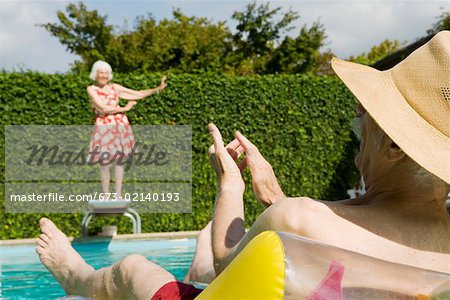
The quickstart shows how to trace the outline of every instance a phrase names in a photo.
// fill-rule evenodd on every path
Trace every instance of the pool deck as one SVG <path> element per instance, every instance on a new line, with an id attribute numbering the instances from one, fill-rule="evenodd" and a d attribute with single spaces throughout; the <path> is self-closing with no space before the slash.
<path id="1" fill-rule="evenodd" d="M 184 231 L 180 232 L 168 232 L 152 233 L 130 234 L 123 234 L 112 236 L 95 236 L 82 238 L 80 237 L 75 238 L 73 237 L 69 237 L 70 242 L 75 241 L 76 243 L 95 242 L 107 241 L 116 240 L 147 240 L 170 239 L 196 238 L 199 231 Z M 0 240 L 0 246 L 25 245 L 36 244 L 36 238 L 29 238 L 27 239 L 22 239 Z"/>

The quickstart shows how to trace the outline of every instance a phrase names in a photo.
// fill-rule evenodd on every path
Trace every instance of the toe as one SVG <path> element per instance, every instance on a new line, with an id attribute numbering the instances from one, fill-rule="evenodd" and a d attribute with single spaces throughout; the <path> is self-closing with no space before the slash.
<path id="1" fill-rule="evenodd" d="M 45 234 L 40 234 L 39 238 L 43 241 L 43 242 L 48 243 L 50 240 L 49 236 L 48 236 Z"/>
<path id="2" fill-rule="evenodd" d="M 41 218 L 39 222 L 41 229 L 41 231 L 45 234 L 50 238 L 51 238 L 52 234 L 53 233 L 57 231 L 58 229 L 54 223 L 50 220 L 46 218 Z"/>
<path id="3" fill-rule="evenodd" d="M 43 254 L 44 248 L 40 247 L 42 246 L 37 245 L 35 248 L 35 250 L 39 255 Z"/>
<path id="4" fill-rule="evenodd" d="M 47 223 L 49 228 L 51 232 L 56 233 L 56 232 L 60 232 L 59 228 L 49 219 L 46 219 L 46 223 Z"/>
<path id="5" fill-rule="evenodd" d="M 36 241 L 37 246 L 39 246 L 43 248 L 46 248 L 47 247 L 47 243 L 40 238 L 37 238 Z"/>
<path id="6" fill-rule="evenodd" d="M 42 227 L 46 226 L 46 222 L 48 219 L 43 217 L 43 218 L 40 219 L 39 222 L 40 227 Z"/>
<path id="7" fill-rule="evenodd" d="M 50 232 L 49 229 L 47 221 L 49 219 L 45 218 L 41 218 L 39 221 L 39 225 L 42 233 L 43 232 L 45 234 L 49 232 Z"/>

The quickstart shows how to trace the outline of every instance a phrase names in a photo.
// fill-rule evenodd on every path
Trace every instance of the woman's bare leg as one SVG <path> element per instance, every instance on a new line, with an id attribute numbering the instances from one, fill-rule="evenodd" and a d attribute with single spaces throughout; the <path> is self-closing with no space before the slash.
<path id="1" fill-rule="evenodd" d="M 110 175 L 110 166 L 108 163 L 108 165 L 100 167 L 100 174 L 102 190 L 106 197 L 107 193 L 109 193 Z"/>
<path id="2" fill-rule="evenodd" d="M 214 269 L 213 260 L 213 256 L 211 240 L 211 232 L 212 222 L 210 221 L 199 233 L 197 238 L 196 249 L 192 263 L 188 272 L 183 281 L 190 282 L 195 282 L 210 283 L 216 278 L 216 274 Z"/>
<path id="3" fill-rule="evenodd" d="M 124 174 L 124 169 L 123 165 L 118 165 L 115 161 L 114 165 L 115 181 L 115 191 L 118 198 L 122 198 L 122 185 Z"/>
<path id="4" fill-rule="evenodd" d="M 78 295 L 91 298 L 100 299 L 150 299 L 160 287 L 169 282 L 176 280 L 173 275 L 139 255 L 130 255 L 118 263 L 112 266 L 96 270 L 86 263 L 80 255 L 74 250 L 66 236 L 48 219 L 42 218 L 39 223 L 42 233 L 37 240 L 36 251 L 39 255 L 41 261 L 47 268 L 64 289 L 68 295 Z"/>

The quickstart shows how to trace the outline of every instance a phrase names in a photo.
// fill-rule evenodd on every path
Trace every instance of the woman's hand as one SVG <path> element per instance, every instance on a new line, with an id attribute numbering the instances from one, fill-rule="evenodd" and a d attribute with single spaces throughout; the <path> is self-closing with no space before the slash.
<path id="1" fill-rule="evenodd" d="M 237 131 L 235 135 L 240 144 L 243 148 L 245 152 L 245 158 L 239 163 L 239 168 L 242 172 L 247 166 L 251 172 L 252 182 L 252 188 L 258 200 L 264 207 L 268 207 L 280 199 L 285 198 L 285 194 L 283 193 L 275 175 L 272 167 L 268 161 L 262 156 L 258 148 L 244 136 L 239 132 Z"/>
<path id="2" fill-rule="evenodd" d="M 219 189 L 232 189 L 241 192 L 245 191 L 245 185 L 239 168 L 235 161 L 241 156 L 244 151 L 238 140 L 236 139 L 231 142 L 225 147 L 220 131 L 213 123 L 208 125 L 209 132 L 214 142 L 214 143 L 209 149 L 209 156 L 211 164 L 218 178 Z"/>
<path id="3" fill-rule="evenodd" d="M 158 87 L 158 92 L 160 92 L 165 89 L 167 85 L 166 80 L 167 80 L 167 76 L 164 75 L 161 80 L 161 82 L 159 86 Z"/>
<path id="4" fill-rule="evenodd" d="M 137 101 L 135 101 L 131 100 L 133 101 L 128 101 L 124 108 L 127 110 L 125 111 L 128 111 L 132 109 L 137 103 Z"/>

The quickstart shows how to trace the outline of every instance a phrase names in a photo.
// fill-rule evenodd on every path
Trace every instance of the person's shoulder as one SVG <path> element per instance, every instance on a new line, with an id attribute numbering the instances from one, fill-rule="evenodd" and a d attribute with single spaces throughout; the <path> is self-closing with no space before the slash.
<path id="1" fill-rule="evenodd" d="M 94 85 L 90 85 L 86 87 L 87 92 L 92 92 L 96 90 L 96 86 Z"/>
<path id="2" fill-rule="evenodd" d="M 319 212 L 325 209 L 328 209 L 327 204 L 326 206 L 327 201 L 320 200 L 316 200 L 308 197 L 294 197 L 288 198 L 281 199 L 274 204 L 276 208 L 282 211 L 291 211 L 298 210 L 312 212 Z"/>
<path id="3" fill-rule="evenodd" d="M 114 89 L 119 90 L 123 88 L 123 86 L 121 85 L 116 83 L 112 83 L 110 84 Z"/>
<path id="4" fill-rule="evenodd" d="M 284 230 L 290 232 L 302 235 L 306 235 L 309 230 L 308 228 L 319 222 L 325 218 L 328 218 L 330 210 L 326 204 L 326 201 L 317 200 L 307 197 L 298 197 L 294 198 L 285 198 L 278 201 L 269 208 L 269 213 L 271 217 L 271 223 L 276 224 Z"/>

